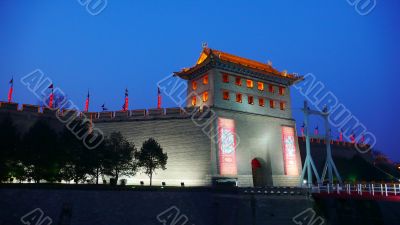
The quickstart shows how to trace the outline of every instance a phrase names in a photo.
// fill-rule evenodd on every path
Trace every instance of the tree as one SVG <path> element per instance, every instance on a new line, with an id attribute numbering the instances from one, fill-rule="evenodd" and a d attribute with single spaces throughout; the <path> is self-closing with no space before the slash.
<path id="1" fill-rule="evenodd" d="M 91 175 L 93 171 L 93 167 L 90 162 L 91 155 L 91 151 L 84 146 L 81 140 L 75 137 L 75 135 L 69 130 L 65 128 L 61 135 L 60 141 L 60 145 L 62 149 L 62 153 L 64 156 L 62 161 L 60 161 L 62 166 L 61 173 L 61 178 L 67 181 L 74 180 L 75 184 L 81 181 L 85 181 L 89 175 Z"/>
<path id="2" fill-rule="evenodd" d="M 104 140 L 101 144 L 94 149 L 88 150 L 91 151 L 89 162 L 93 169 L 93 171 L 92 173 L 95 179 L 95 183 L 98 184 L 99 182 L 99 175 L 105 171 L 106 158 L 106 145 Z"/>
<path id="3" fill-rule="evenodd" d="M 104 156 L 105 160 L 104 165 L 104 174 L 114 176 L 116 183 L 121 175 L 129 176 L 133 176 L 136 172 L 137 168 L 136 163 L 134 160 L 134 156 L 137 150 L 136 150 L 135 146 L 128 141 L 123 136 L 120 132 L 113 132 L 105 141 L 105 149 Z"/>
<path id="4" fill-rule="evenodd" d="M 50 128 L 49 124 L 43 119 L 39 119 L 29 130 L 24 136 L 21 150 L 22 164 L 27 168 L 28 174 L 31 177 L 38 183 L 43 179 L 51 182 L 59 180 L 60 171 L 62 164 L 63 155 L 58 146 L 58 136 L 56 132 Z"/>
<path id="5" fill-rule="evenodd" d="M 150 180 L 150 186 L 152 186 L 152 177 L 155 170 L 160 168 L 164 170 L 166 169 L 167 160 L 168 158 L 167 153 L 163 153 L 163 149 L 162 148 L 158 142 L 152 138 L 149 139 L 143 143 L 141 150 L 136 154 L 136 157 L 138 161 L 138 166 L 144 169 L 144 173 L 149 176 Z"/>
<path id="6" fill-rule="evenodd" d="M 10 115 L 7 115 L 0 124 L 0 182 L 8 180 L 12 175 L 14 165 L 16 161 L 16 155 L 17 145 L 19 141 L 19 137 L 16 128 Z"/>

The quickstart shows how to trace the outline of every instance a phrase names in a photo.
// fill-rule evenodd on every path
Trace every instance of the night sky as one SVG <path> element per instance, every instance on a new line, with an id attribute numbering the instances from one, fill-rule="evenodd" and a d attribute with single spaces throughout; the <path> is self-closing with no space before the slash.
<path id="1" fill-rule="evenodd" d="M 19 82 L 20 78 L 36 69 L 40 69 L 53 80 L 54 85 L 62 89 L 74 103 L 83 108 L 87 89 L 91 92 L 91 111 L 98 111 L 104 102 L 110 110 L 120 110 L 123 102 L 125 88 L 129 88 L 131 109 L 156 107 L 157 92 L 156 83 L 173 72 L 194 64 L 200 54 L 202 42 L 207 42 L 210 47 L 263 62 L 270 60 L 277 69 L 302 74 L 313 73 L 377 138 L 377 149 L 389 155 L 393 160 L 400 161 L 400 153 L 396 138 L 400 122 L 400 110 L 397 90 L 400 73 L 399 59 L 400 45 L 399 14 L 400 4 L 398 0 L 378 0 L 375 8 L 369 15 L 361 16 L 346 0 L 272 1 L 193 1 L 154 1 L 108 0 L 108 5 L 99 15 L 93 16 L 76 0 L 43 0 L 39 1 L 1 0 L 0 6 L 0 80 L 1 100 L 6 101 L 10 77 L 15 79 L 14 102 L 35 104 L 39 101 Z M 293 88 L 293 113 L 299 127 L 303 120 L 300 109 L 304 98 Z M 174 106 L 173 102 L 164 97 L 164 106 Z"/>

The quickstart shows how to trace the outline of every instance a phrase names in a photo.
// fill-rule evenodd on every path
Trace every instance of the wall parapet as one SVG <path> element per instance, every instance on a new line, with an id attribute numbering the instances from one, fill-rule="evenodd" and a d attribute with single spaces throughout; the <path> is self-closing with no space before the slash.
<path id="1" fill-rule="evenodd" d="M 8 102 L 0 102 L 0 109 L 13 111 L 17 111 L 18 109 L 18 103 Z"/>
<path id="2" fill-rule="evenodd" d="M 366 144 L 357 143 L 347 142 L 345 141 L 331 140 L 331 145 L 340 146 L 347 149 L 353 150 L 355 149 L 355 145 L 358 144 L 358 147 L 362 149 L 362 150 L 366 150 L 370 148 L 370 145 Z M 326 145 L 326 141 L 325 139 L 315 138 L 310 138 L 310 144 L 313 145 L 319 145 L 324 146 Z M 299 144 L 304 144 L 304 146 L 306 141 L 305 137 L 301 137 L 299 136 L 298 138 Z M 372 151 L 368 151 L 369 154 Z"/>
<path id="3" fill-rule="evenodd" d="M 208 107 L 187 107 L 183 108 L 177 107 L 166 108 L 136 109 L 125 111 L 114 111 L 92 112 L 83 112 L 70 109 L 53 109 L 36 105 L 12 103 L 4 102 L 0 102 L 0 112 L 16 112 L 21 114 L 26 113 L 30 115 L 34 114 L 50 116 L 54 116 L 57 115 L 63 118 L 68 117 L 85 118 L 97 122 L 141 120 L 162 119 L 185 118 L 193 117 L 198 118 L 207 117 L 210 115 Z"/>

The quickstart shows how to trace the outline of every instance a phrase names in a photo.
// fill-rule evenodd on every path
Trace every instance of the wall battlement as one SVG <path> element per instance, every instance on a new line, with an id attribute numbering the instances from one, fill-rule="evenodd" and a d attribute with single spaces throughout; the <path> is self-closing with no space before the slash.
<path id="1" fill-rule="evenodd" d="M 137 109 L 125 111 L 114 111 L 92 112 L 84 112 L 68 109 L 52 109 L 36 105 L 1 102 L 0 103 L 0 112 L 6 112 L 23 114 L 25 113 L 31 115 L 33 114 L 51 116 L 70 117 L 75 115 L 77 117 L 89 119 L 95 122 L 109 122 L 118 121 L 141 120 L 162 119 L 187 118 L 191 117 L 196 118 L 208 118 L 211 114 L 210 109 L 205 106 L 201 108 L 199 107 L 189 107 L 181 108 L 177 107 L 173 108 L 149 109 Z"/>
<path id="2" fill-rule="evenodd" d="M 357 150 L 355 146 L 357 144 L 355 143 L 345 141 L 331 140 L 331 145 L 341 147 L 342 149 L 353 150 Z M 324 146 L 326 145 L 326 141 L 325 139 L 315 138 L 310 138 L 310 142 L 311 146 Z M 358 143 L 358 148 L 361 148 L 359 149 L 365 151 L 369 154 L 372 152 L 370 151 L 366 151 L 371 147 L 369 146 L 371 145 Z M 305 145 L 306 142 L 305 137 L 300 137 L 299 135 L 298 140 L 299 144 L 301 145 Z"/>

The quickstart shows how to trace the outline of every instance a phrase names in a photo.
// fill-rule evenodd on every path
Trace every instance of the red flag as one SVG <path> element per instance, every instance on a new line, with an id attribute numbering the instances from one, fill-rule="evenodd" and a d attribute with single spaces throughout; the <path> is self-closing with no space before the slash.
<path id="1" fill-rule="evenodd" d="M 123 106 L 123 111 L 127 111 L 129 106 L 129 102 L 128 89 L 126 89 L 125 92 L 125 102 Z"/>
<path id="2" fill-rule="evenodd" d="M 343 130 L 340 131 L 339 141 L 342 142 L 343 142 Z"/>
<path id="3" fill-rule="evenodd" d="M 157 107 L 159 109 L 161 109 L 161 104 L 162 98 L 160 89 L 158 86 L 158 96 L 157 94 L 158 98 Z"/>
<path id="4" fill-rule="evenodd" d="M 8 102 L 10 103 L 12 100 L 13 86 L 13 78 L 12 78 L 9 83 L 10 83 L 10 86 L 8 94 Z"/>
<path id="5" fill-rule="evenodd" d="M 89 90 L 88 92 L 85 104 L 84 112 L 88 112 L 90 97 Z"/>
<path id="6" fill-rule="evenodd" d="M 49 108 L 53 108 L 53 102 L 54 96 L 53 89 L 54 91 L 53 86 L 53 84 L 52 84 L 47 88 L 51 89 L 51 93 L 49 97 Z"/>
<path id="7" fill-rule="evenodd" d="M 49 108 L 52 108 L 53 106 L 53 100 L 54 96 L 53 95 L 53 91 L 50 95 L 49 100 Z"/>
<path id="8" fill-rule="evenodd" d="M 317 135 L 319 134 L 318 126 L 317 126 L 314 131 L 314 134 Z"/>
<path id="9" fill-rule="evenodd" d="M 353 132 L 350 137 L 351 143 L 355 143 L 355 136 L 354 132 Z"/>

